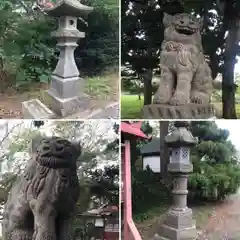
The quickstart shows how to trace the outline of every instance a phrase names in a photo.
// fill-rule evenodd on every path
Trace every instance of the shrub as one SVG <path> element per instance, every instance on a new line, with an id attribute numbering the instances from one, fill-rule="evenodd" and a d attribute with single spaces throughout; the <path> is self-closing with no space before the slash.
<path id="1" fill-rule="evenodd" d="M 133 190 L 132 198 L 132 202 L 133 210 L 134 214 L 138 215 L 137 218 L 139 217 L 143 217 L 142 213 L 146 213 L 149 208 L 166 203 L 170 199 L 171 191 L 170 193 L 170 188 L 163 182 L 159 180 L 159 176 L 150 170 L 149 169 L 144 171 L 143 170 L 139 171 L 133 172 L 132 177 L 132 192 Z M 146 214 L 144 217 L 147 218 Z"/>
<path id="2" fill-rule="evenodd" d="M 190 201 L 207 201 L 222 200 L 227 196 L 236 192 L 240 185 L 240 168 L 238 165 L 226 164 L 222 164 L 210 165 L 206 163 L 202 163 L 201 172 L 195 172 L 191 174 L 190 173 L 188 185 L 189 193 L 188 197 Z"/>

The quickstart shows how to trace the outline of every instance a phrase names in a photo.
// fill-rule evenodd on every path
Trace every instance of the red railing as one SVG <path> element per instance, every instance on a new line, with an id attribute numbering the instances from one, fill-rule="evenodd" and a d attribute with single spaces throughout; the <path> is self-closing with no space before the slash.
<path id="1" fill-rule="evenodd" d="M 125 141 L 124 148 L 123 146 L 122 153 L 122 160 L 123 164 L 122 167 L 123 191 L 124 211 L 124 240 L 142 240 L 142 239 L 133 221 L 132 216 L 132 199 L 131 178 L 131 169 L 130 148 L 130 141 Z"/>

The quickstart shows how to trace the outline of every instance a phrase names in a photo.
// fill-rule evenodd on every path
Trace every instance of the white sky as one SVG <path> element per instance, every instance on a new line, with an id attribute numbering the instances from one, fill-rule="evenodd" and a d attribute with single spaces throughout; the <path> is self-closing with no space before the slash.
<path id="1" fill-rule="evenodd" d="M 240 119 L 238 120 L 228 120 L 221 119 L 217 120 L 214 120 L 218 126 L 219 128 L 223 129 L 227 129 L 229 132 L 229 137 L 228 139 L 232 141 L 233 145 L 235 145 L 236 148 L 239 152 L 240 150 Z M 152 120 L 151 122 L 150 120 L 150 125 L 154 128 L 159 128 L 158 126 L 159 122 L 157 121 Z M 159 132 L 158 133 L 159 135 Z"/>
<path id="2" fill-rule="evenodd" d="M 240 73 L 240 58 L 238 57 L 237 56 L 238 62 L 235 66 L 235 72 Z"/>
<path id="3" fill-rule="evenodd" d="M 227 129 L 228 130 L 230 134 L 229 133 L 229 138 L 235 146 L 238 151 L 240 151 L 240 120 L 217 120 L 215 121 L 218 126 L 219 127 L 223 129 Z"/>

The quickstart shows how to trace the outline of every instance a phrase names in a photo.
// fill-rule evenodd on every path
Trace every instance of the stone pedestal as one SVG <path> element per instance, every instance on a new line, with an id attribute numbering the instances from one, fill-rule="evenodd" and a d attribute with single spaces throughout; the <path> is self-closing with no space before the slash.
<path id="1" fill-rule="evenodd" d="M 198 104 L 189 104 L 177 106 L 170 105 L 164 104 L 150 104 L 152 105 L 147 105 L 143 107 L 143 118 L 146 119 L 206 119 L 213 118 L 215 114 L 215 110 L 213 105 L 211 104 L 204 105 Z"/>
<path id="2" fill-rule="evenodd" d="M 181 174 L 183 175 L 176 175 L 175 178 L 173 192 L 172 190 L 173 196 L 173 206 L 168 212 L 165 219 L 164 224 L 160 227 L 159 232 L 161 235 L 161 237 L 155 239 L 182 240 L 191 240 L 195 239 L 197 234 L 195 224 L 195 222 L 192 217 L 192 210 L 187 207 L 187 177 L 189 176 Z"/>

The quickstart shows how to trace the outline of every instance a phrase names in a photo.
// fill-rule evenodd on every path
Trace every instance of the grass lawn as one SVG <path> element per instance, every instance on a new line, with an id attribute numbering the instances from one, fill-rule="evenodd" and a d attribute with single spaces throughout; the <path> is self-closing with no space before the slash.
<path id="1" fill-rule="evenodd" d="M 141 96 L 141 100 L 139 100 L 137 95 L 121 95 L 121 118 L 124 119 L 142 119 L 141 111 L 143 107 L 144 98 L 145 97 Z M 221 118 L 222 114 L 222 103 L 220 102 L 213 102 L 216 108 L 216 114 L 217 118 Z M 240 119 L 240 104 L 236 104 L 236 108 L 237 118 Z"/>
<path id="2" fill-rule="evenodd" d="M 124 119 L 142 119 L 141 112 L 143 105 L 143 97 L 142 95 L 141 100 L 139 100 L 137 95 L 122 95 L 121 98 L 121 118 Z"/>
<path id="3" fill-rule="evenodd" d="M 213 103 L 217 109 L 218 115 L 217 114 L 218 118 L 220 116 L 222 116 L 222 103 L 220 102 L 216 103 Z M 240 119 L 240 104 L 237 104 L 235 105 L 236 109 L 236 114 L 238 119 Z"/>

